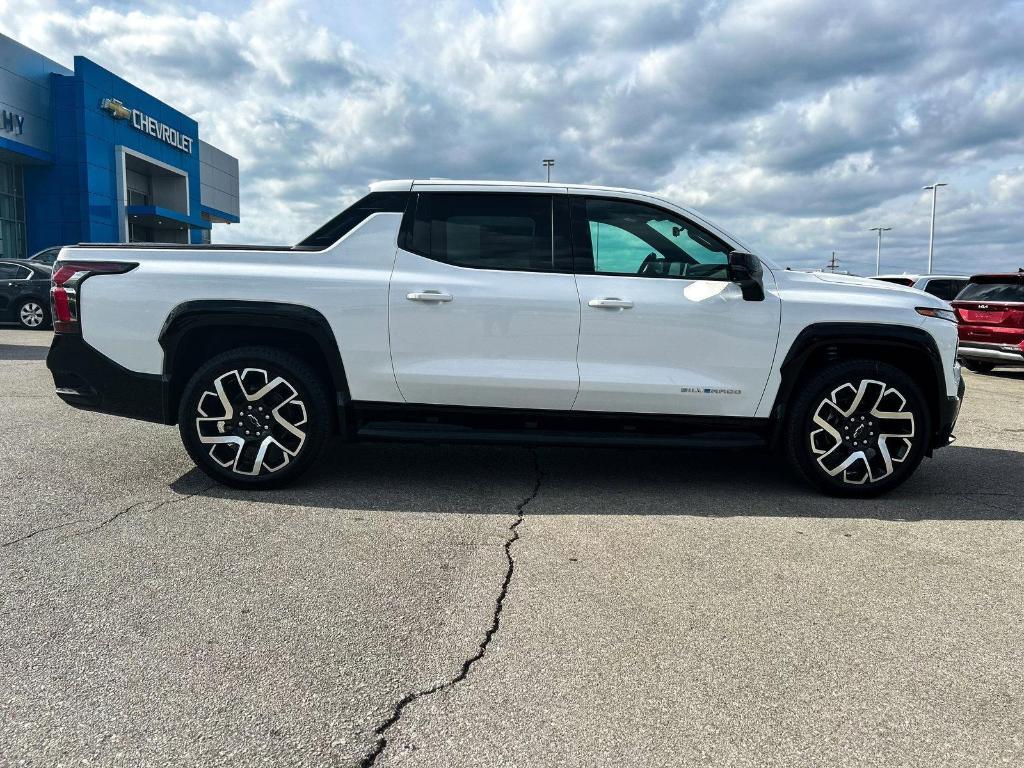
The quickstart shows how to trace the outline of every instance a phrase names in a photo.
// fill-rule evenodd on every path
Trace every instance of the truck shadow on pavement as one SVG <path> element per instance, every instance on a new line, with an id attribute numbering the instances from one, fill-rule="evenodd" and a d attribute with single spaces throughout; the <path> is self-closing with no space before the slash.
<path id="1" fill-rule="evenodd" d="M 986 376 L 1011 380 L 1024 381 L 1024 369 L 999 369 L 982 375 Z"/>
<path id="2" fill-rule="evenodd" d="M 40 360 L 45 360 L 49 350 L 49 346 L 22 345 L 12 344 L 0 344 L 0 361 L 6 360 L 17 361 Z M 49 341 L 49 336 L 44 341 Z"/>
<path id="3" fill-rule="evenodd" d="M 781 460 L 763 451 L 715 451 L 544 448 L 535 450 L 541 477 L 540 489 L 527 514 L 571 515 L 756 516 L 882 519 L 896 521 L 937 520 L 1012 520 L 1024 517 L 1020 488 L 1024 487 L 1024 454 L 1014 451 L 954 446 L 935 453 L 904 485 L 887 495 L 876 499 L 844 499 L 821 495 L 795 477 Z M 328 446 L 317 465 L 293 486 L 275 491 L 247 492 L 210 484 L 197 495 L 254 504 L 289 505 L 346 511 L 375 511 L 416 513 L 508 514 L 537 476 L 532 451 L 527 448 L 335 443 Z M 195 488 L 198 470 L 192 470 L 171 486 L 179 494 Z"/>

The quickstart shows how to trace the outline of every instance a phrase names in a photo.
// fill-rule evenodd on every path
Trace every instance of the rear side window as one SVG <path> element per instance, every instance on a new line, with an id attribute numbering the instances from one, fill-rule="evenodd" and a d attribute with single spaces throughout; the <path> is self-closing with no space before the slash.
<path id="1" fill-rule="evenodd" d="M 28 278 L 32 276 L 32 271 L 20 265 L 10 264 L 0 264 L 0 279 L 17 280 Z"/>
<path id="2" fill-rule="evenodd" d="M 411 194 L 407 192 L 374 192 L 364 197 L 343 211 L 295 246 L 300 249 L 321 250 L 332 245 L 374 213 L 383 212 L 403 213 Z"/>
<path id="3" fill-rule="evenodd" d="M 935 279 L 928 282 L 924 289 L 925 292 L 947 301 L 953 300 L 963 288 L 967 281 L 965 280 L 941 279 Z"/>
<path id="4" fill-rule="evenodd" d="M 1024 275 L 1019 279 L 1008 278 L 1005 282 L 970 282 L 956 298 L 962 301 L 1001 302 L 1024 302 Z"/>
<path id="5" fill-rule="evenodd" d="M 567 217 L 567 203 L 564 197 L 540 194 L 466 193 L 438 193 L 418 194 L 414 215 L 408 216 L 400 243 L 405 249 L 436 261 L 467 268 L 541 272 L 568 271 L 570 256 L 567 236 L 563 231 Z"/>
<path id="6" fill-rule="evenodd" d="M 52 265 L 55 261 L 59 253 L 60 248 L 50 248 L 40 252 L 31 257 L 31 261 L 34 263 L 40 263 L 48 265 Z"/>

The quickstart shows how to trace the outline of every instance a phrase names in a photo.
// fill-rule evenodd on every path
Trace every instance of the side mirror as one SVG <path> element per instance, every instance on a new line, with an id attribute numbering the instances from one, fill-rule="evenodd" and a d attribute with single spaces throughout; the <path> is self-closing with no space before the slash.
<path id="1" fill-rule="evenodd" d="M 732 251 L 728 256 L 728 273 L 730 281 L 736 283 L 741 289 L 744 300 L 749 301 L 762 301 L 765 297 L 763 286 L 763 271 L 759 259 L 752 254 L 742 251 Z"/>

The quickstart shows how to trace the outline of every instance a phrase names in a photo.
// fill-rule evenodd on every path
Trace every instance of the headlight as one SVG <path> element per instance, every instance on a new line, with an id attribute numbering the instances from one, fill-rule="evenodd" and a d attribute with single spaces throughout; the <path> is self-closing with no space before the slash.
<path id="1" fill-rule="evenodd" d="M 951 309 L 940 309 L 928 307 L 917 307 L 916 310 L 918 314 L 928 317 L 932 317 L 946 320 L 950 322 L 957 323 L 957 316 L 955 311 Z"/>

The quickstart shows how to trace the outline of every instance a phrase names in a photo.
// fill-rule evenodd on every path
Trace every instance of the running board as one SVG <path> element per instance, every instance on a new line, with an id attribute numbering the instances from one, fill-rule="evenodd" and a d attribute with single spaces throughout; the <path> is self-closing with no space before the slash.
<path id="1" fill-rule="evenodd" d="M 527 429 L 511 430 L 474 429 L 452 425 L 392 422 L 366 422 L 355 432 L 359 439 L 377 441 L 480 444 L 504 444 L 542 446 L 637 447 L 662 447 L 700 449 L 729 449 L 762 447 L 767 444 L 764 436 L 754 432 L 734 431 L 708 431 L 676 435 L 608 432 L 559 432 Z"/>

